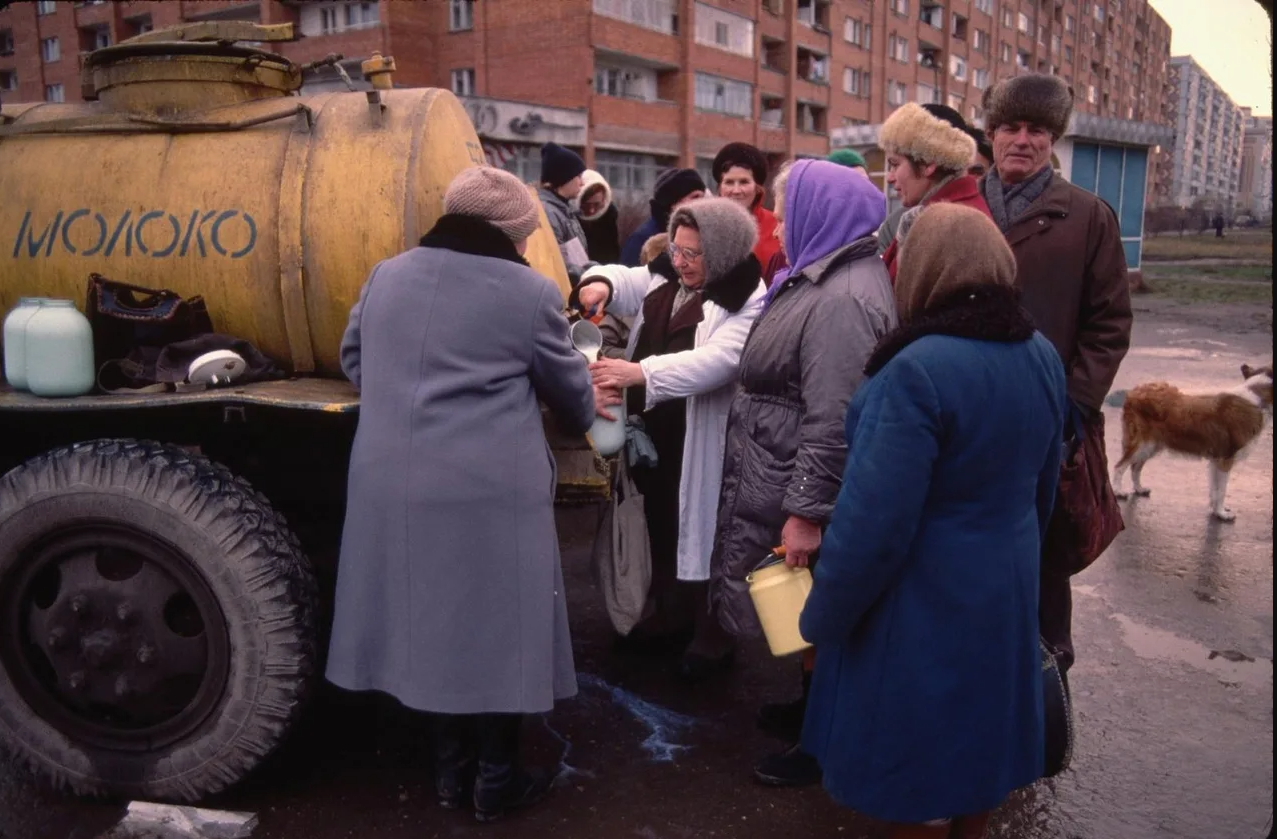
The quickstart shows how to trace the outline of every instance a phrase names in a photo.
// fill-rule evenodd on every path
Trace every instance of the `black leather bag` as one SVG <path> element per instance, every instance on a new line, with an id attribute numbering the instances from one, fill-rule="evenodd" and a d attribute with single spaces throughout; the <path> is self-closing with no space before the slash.
<path id="1" fill-rule="evenodd" d="M 1074 743 L 1074 731 L 1071 701 L 1063 672 L 1060 668 L 1056 654 L 1041 637 L 1039 641 L 1042 658 L 1042 669 L 1045 734 L 1045 755 L 1043 777 L 1055 777 L 1070 766 Z"/>
<path id="2" fill-rule="evenodd" d="M 214 331 L 203 297 L 183 298 L 175 292 L 145 288 L 111 280 L 94 272 L 89 276 L 85 312 L 93 331 L 95 356 L 99 367 L 109 361 L 123 359 L 139 348 L 159 348 Z"/>

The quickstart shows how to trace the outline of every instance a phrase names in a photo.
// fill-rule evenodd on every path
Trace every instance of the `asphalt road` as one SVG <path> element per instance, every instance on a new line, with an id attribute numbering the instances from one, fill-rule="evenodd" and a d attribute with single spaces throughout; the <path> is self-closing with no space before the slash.
<path id="1" fill-rule="evenodd" d="M 1072 768 L 1059 778 L 1018 793 L 999 811 L 989 834 L 996 839 L 1150 839 L 1157 837 L 1252 839 L 1270 835 L 1273 807 L 1273 657 L 1272 426 L 1236 470 L 1228 493 L 1236 524 L 1213 523 L 1207 515 L 1207 471 L 1203 463 L 1167 457 L 1153 460 L 1144 472 L 1153 495 L 1126 504 L 1127 529 L 1104 557 L 1075 580 L 1078 661 L 1070 677 L 1076 703 L 1077 747 Z M 753 760 L 781 744 L 754 730 L 757 705 L 797 692 L 797 665 L 752 648 L 730 678 L 691 690 L 677 686 L 661 663 L 617 657 L 586 567 L 592 524 L 587 512 L 563 515 L 564 555 L 583 692 L 527 731 L 528 754 L 534 761 L 561 768 L 559 787 L 548 803 L 499 825 L 481 829 L 465 813 L 445 812 L 434 805 L 421 725 L 412 716 L 374 698 L 325 690 L 291 739 L 254 777 L 204 806 L 257 812 L 261 822 L 254 839 L 338 839 L 344 837 L 399 839 L 459 836 L 674 839 L 697 837 L 878 837 L 882 827 L 832 804 L 820 789 L 772 790 L 755 786 L 748 772 Z M 1145 316 L 1136 323 L 1135 347 L 1119 375 L 1118 389 L 1160 377 L 1189 388 L 1228 385 L 1240 380 L 1239 364 L 1272 361 L 1271 334 L 1228 335 Z M 0 839 L 94 839 L 120 818 L 122 804 L 73 800 L 41 789 L 12 767 L 0 765 Z M 1120 434 L 1116 409 L 1108 409 L 1110 458 L 1116 457 Z"/>

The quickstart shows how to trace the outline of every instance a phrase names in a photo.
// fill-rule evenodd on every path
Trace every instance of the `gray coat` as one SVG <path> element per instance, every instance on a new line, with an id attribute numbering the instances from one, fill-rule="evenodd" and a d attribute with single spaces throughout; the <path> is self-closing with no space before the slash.
<path id="1" fill-rule="evenodd" d="M 779 543 L 783 526 L 790 514 L 827 524 L 839 491 L 847 450 L 844 425 L 847 404 L 864 377 L 863 369 L 879 339 L 897 325 L 896 309 L 890 280 L 871 236 L 839 249 L 788 278 L 756 322 L 742 353 L 738 388 L 727 421 L 723 476 L 711 569 L 711 600 L 725 629 L 741 637 L 761 632 L 744 577 Z"/>
<path id="2" fill-rule="evenodd" d="M 559 290 L 520 259 L 509 239 L 487 223 L 460 216 L 443 216 L 418 247 L 378 264 L 351 313 L 341 350 L 342 367 L 361 392 L 360 418 L 352 452 L 327 678 L 347 690 L 384 690 L 411 708 L 444 713 L 542 712 L 577 692 L 554 515 L 555 464 L 546 440 L 538 398 L 551 407 L 565 432 L 584 433 L 594 416 L 592 389 L 584 358 L 571 347 Z"/>
<path id="3" fill-rule="evenodd" d="M 538 187 L 538 194 L 558 243 L 567 269 L 578 274 L 588 266 L 595 264 L 588 259 L 588 243 L 577 212 L 570 202 L 546 187 Z M 569 251 L 569 244 L 574 240 L 578 241 L 580 246 L 579 255 Z"/>

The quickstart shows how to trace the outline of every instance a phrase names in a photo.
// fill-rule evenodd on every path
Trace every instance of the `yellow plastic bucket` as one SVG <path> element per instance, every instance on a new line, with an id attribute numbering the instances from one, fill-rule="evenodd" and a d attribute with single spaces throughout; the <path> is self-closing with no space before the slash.
<path id="1" fill-rule="evenodd" d="M 771 652 L 775 656 L 783 656 L 804 650 L 812 646 L 802 638 L 799 629 L 799 617 L 812 587 L 812 576 L 807 568 L 790 568 L 783 563 L 784 549 L 779 547 L 746 577 L 751 598 L 763 629 Z"/>

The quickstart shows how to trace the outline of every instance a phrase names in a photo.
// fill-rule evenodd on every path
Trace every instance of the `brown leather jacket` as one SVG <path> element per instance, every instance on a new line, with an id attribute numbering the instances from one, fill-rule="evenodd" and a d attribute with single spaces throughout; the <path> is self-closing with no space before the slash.
<path id="1" fill-rule="evenodd" d="M 1038 327 L 1060 353 L 1067 375 L 1069 397 L 1077 404 L 1098 413 L 1130 344 L 1132 315 L 1125 259 L 1118 220 L 1107 204 L 1097 196 L 1071 184 L 1057 175 L 1024 215 L 1005 233 L 1017 260 L 1017 284 L 1023 292 L 1023 303 Z"/>

